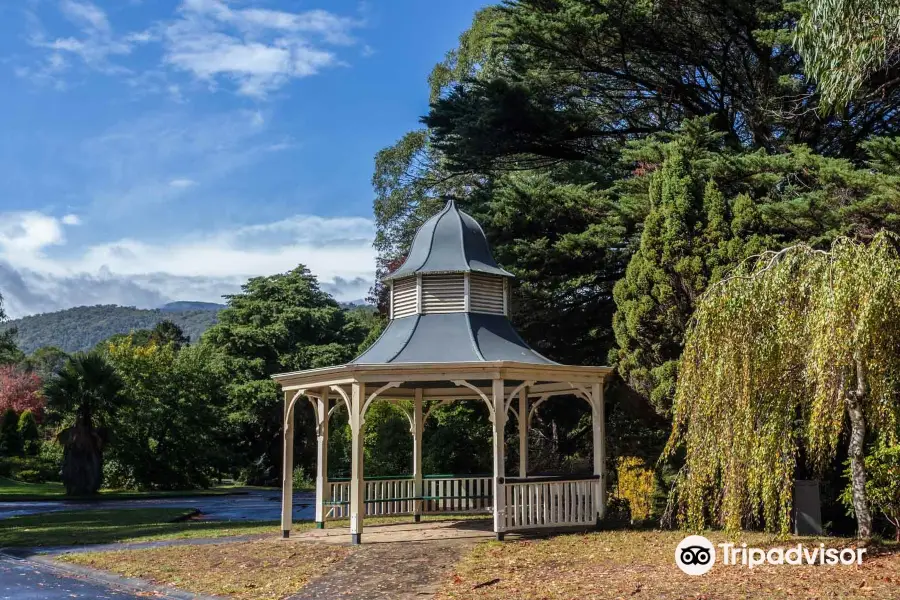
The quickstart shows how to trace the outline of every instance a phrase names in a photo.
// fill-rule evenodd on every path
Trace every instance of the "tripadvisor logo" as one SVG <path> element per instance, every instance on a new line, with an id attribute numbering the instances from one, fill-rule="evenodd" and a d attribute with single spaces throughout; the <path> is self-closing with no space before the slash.
<path id="1" fill-rule="evenodd" d="M 675 552 L 675 561 L 678 567 L 684 572 L 690 575 L 701 575 L 707 573 L 712 567 L 715 562 L 716 556 L 716 551 L 714 546 L 705 536 L 692 535 L 683 539 L 678 545 Z"/>
<path id="2" fill-rule="evenodd" d="M 764 564 L 777 565 L 800 565 L 804 564 L 815 565 L 860 565 L 867 548 L 826 548 L 822 542 L 816 547 L 811 548 L 798 544 L 789 548 L 779 547 L 767 549 L 749 547 L 744 543 L 739 545 L 727 542 L 718 544 L 724 565 L 743 565 L 750 569 Z M 691 575 L 702 575 L 711 570 L 716 561 L 716 547 L 704 536 L 692 535 L 683 539 L 678 545 L 675 552 L 675 564 L 685 573 Z"/>

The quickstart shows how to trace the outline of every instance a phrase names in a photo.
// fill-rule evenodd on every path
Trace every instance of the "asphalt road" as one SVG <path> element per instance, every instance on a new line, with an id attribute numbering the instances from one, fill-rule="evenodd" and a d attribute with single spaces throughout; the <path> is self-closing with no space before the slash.
<path id="1" fill-rule="evenodd" d="M 91 502 L 59 501 L 29 502 L 0 502 L 0 519 L 21 515 L 73 510 L 173 507 L 195 508 L 201 511 L 203 519 L 226 521 L 259 520 L 280 520 L 281 505 L 279 492 L 254 490 L 240 495 Z M 52 568 L 28 561 L 0 557 L 0 600 L 60 600 L 64 599 L 117 600 L 147 598 L 147 594 L 140 596 L 132 592 L 118 590 L 104 583 L 61 574 Z M 299 493 L 294 496 L 294 520 L 314 519 L 314 495 L 309 493 Z M 166 596 L 152 595 L 158 599 Z"/>
<path id="2" fill-rule="evenodd" d="M 0 502 L 0 519 L 8 518 L 13 516 L 72 510 L 173 507 L 171 508 L 195 508 L 201 511 L 203 519 L 227 521 L 256 520 L 279 520 L 281 515 L 281 504 L 280 491 L 251 490 L 245 494 L 222 496 L 199 496 L 183 498 L 172 498 L 135 500 L 80 502 L 74 501 L 4 502 Z M 314 494 L 307 492 L 295 494 L 293 504 L 294 520 L 310 520 L 314 518 Z"/>
<path id="3" fill-rule="evenodd" d="M 117 600 L 130 600 L 148 597 L 128 592 L 116 590 L 104 584 L 61 575 L 51 569 L 25 561 L 8 558 L 0 558 L 0 600 L 60 600 L 64 599 Z"/>

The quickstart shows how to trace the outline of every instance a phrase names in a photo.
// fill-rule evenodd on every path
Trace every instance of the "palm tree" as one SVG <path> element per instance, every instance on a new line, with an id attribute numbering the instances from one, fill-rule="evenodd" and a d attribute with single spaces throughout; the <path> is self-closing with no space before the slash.
<path id="1" fill-rule="evenodd" d="M 102 482 L 103 450 L 109 438 L 109 423 L 124 399 L 122 392 L 123 384 L 112 366 L 98 353 L 79 353 L 69 358 L 57 377 L 48 382 L 44 392 L 47 402 L 48 420 L 64 425 L 56 439 L 64 448 L 62 478 L 68 495 L 89 495 L 97 492 Z"/>

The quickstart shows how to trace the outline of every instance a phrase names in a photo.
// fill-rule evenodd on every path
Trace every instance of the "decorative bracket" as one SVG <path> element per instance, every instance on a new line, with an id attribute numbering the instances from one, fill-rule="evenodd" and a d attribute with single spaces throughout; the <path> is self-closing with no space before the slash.
<path id="1" fill-rule="evenodd" d="M 513 398 L 524 388 L 533 386 L 535 383 L 535 381 L 524 381 L 515 388 L 513 389 L 505 403 L 504 407 L 507 412 L 509 411 L 512 404 Z"/>
<path id="2" fill-rule="evenodd" d="M 481 397 L 489 408 L 489 418 L 492 424 L 495 422 L 495 417 L 493 404 L 487 396 L 479 389 L 475 386 L 464 380 L 455 380 L 451 382 L 457 386 L 469 388 Z"/>

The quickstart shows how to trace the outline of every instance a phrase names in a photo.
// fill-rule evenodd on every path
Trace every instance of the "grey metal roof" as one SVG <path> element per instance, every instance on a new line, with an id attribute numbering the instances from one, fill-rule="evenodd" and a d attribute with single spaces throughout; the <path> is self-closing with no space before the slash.
<path id="1" fill-rule="evenodd" d="M 383 333 L 371 347 L 349 364 L 427 363 L 513 361 L 537 364 L 558 364 L 538 354 L 522 340 L 504 315 L 459 312 L 455 313 L 414 315 L 391 320 Z"/>
<path id="2" fill-rule="evenodd" d="M 459 210 L 454 201 L 450 200 L 442 210 L 423 224 L 417 232 L 405 261 L 398 269 L 384 278 L 385 281 L 421 273 L 476 272 L 513 277 L 513 275 L 499 267 L 492 256 L 490 248 L 482 228 L 471 216 Z"/>

